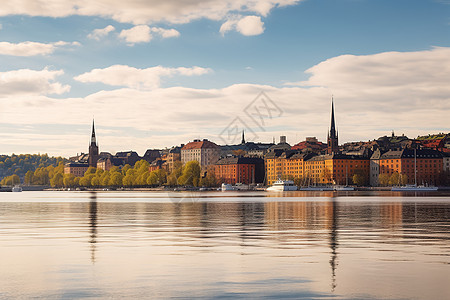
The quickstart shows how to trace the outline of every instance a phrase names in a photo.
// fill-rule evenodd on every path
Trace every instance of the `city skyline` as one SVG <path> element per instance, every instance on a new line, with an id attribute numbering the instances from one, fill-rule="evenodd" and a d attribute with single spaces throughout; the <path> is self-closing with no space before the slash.
<path id="1" fill-rule="evenodd" d="M 0 137 L 2 141 L 1 153 L 43 153 L 68 157 L 79 151 L 86 151 L 91 120 L 94 115 L 100 151 L 132 150 L 142 153 L 149 148 L 164 148 L 205 137 L 222 145 L 221 134 L 237 117 L 246 124 L 249 140 L 268 142 L 284 134 L 291 146 L 312 135 L 325 142 L 329 124 L 331 94 L 335 97 L 336 120 L 340 144 L 351 141 L 364 141 L 390 134 L 391 130 L 413 138 L 427 133 L 449 132 L 447 116 L 450 111 L 450 67 L 450 4 L 445 1 L 329 1 L 203 1 L 193 3 L 173 1 L 166 8 L 151 2 L 130 1 L 124 6 L 118 2 L 109 3 L 108 10 L 100 10 L 101 1 L 84 4 L 73 1 L 56 0 L 40 6 L 20 5 L 13 0 L 0 9 Z M 262 91 L 283 112 L 262 124 L 255 124 L 244 111 Z"/>

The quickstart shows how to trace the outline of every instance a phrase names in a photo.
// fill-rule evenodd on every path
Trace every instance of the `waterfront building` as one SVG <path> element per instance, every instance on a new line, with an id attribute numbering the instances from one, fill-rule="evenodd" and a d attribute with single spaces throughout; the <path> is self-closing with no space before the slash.
<path id="1" fill-rule="evenodd" d="M 214 168 L 214 172 L 215 176 L 219 183 L 236 184 L 236 183 L 249 184 L 264 183 L 264 160 L 260 158 L 248 157 L 242 157 L 230 156 L 228 157 L 222 158 L 215 164 Z"/>
<path id="2" fill-rule="evenodd" d="M 99 158 L 99 148 L 96 139 L 94 123 L 94 119 L 92 125 L 92 130 L 91 139 L 89 147 L 89 153 L 88 162 L 89 166 L 96 168 L 97 166 L 97 161 Z"/>
<path id="3" fill-rule="evenodd" d="M 64 174 L 72 174 L 77 177 L 82 177 L 88 169 L 89 168 L 89 164 L 88 163 L 74 162 L 69 162 L 64 165 Z"/>
<path id="4" fill-rule="evenodd" d="M 379 176 L 385 175 L 386 176 L 391 176 L 396 173 L 403 176 L 406 176 L 406 180 L 408 184 L 438 184 L 440 175 L 443 171 L 443 157 L 442 153 L 436 150 L 428 149 L 419 149 L 405 148 L 407 149 L 391 150 L 381 155 L 380 160 L 380 169 Z M 401 182 L 395 183 L 391 182 L 392 185 L 403 183 Z"/>
<path id="5" fill-rule="evenodd" d="M 218 145 L 206 139 L 200 140 L 197 139 L 192 142 L 190 142 L 181 148 L 181 160 L 183 164 L 184 164 L 190 161 L 198 161 L 202 169 L 205 170 L 208 166 L 213 165 L 219 160 L 221 150 Z"/>
<path id="6" fill-rule="evenodd" d="M 167 169 L 170 173 L 173 172 L 175 163 L 178 161 L 181 161 L 181 150 L 183 146 L 184 148 L 184 144 L 182 144 L 181 147 L 175 146 L 177 147 L 172 147 L 168 152 L 166 159 L 166 163 Z"/>
<path id="7" fill-rule="evenodd" d="M 284 180 L 289 179 L 304 178 L 304 161 L 313 157 L 317 155 L 313 153 L 301 153 L 298 151 L 289 150 L 285 151 L 277 151 L 275 150 L 268 153 L 265 158 L 267 184 L 271 185 L 280 178 Z"/>
<path id="8" fill-rule="evenodd" d="M 374 152 L 370 158 L 370 170 L 369 172 L 370 184 L 373 188 L 379 185 L 380 165 L 380 160 L 382 152 L 378 149 L 374 151 Z"/>

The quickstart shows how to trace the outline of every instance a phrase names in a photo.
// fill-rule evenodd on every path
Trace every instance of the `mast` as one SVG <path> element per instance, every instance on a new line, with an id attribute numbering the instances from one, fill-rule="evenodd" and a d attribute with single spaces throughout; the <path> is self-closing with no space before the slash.
<path id="1" fill-rule="evenodd" d="M 417 165 L 416 167 L 417 160 L 416 153 L 417 149 L 415 147 L 414 152 L 414 173 L 415 179 L 414 177 L 415 181 L 415 187 L 417 187 Z"/>

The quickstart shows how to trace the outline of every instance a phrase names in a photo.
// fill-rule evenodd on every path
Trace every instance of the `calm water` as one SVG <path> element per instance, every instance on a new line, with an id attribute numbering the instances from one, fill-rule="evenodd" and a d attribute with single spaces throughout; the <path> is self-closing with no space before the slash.
<path id="1" fill-rule="evenodd" d="M 220 193 L 108 192 L 24 192 L 20 193 L 0 193 L 0 298 L 79 298 L 84 297 L 103 298 L 257 298 L 361 299 L 450 299 L 450 197 L 444 194 L 430 195 L 406 195 L 387 193 L 372 194 L 362 193 L 288 193 L 285 197 L 264 193 Z"/>

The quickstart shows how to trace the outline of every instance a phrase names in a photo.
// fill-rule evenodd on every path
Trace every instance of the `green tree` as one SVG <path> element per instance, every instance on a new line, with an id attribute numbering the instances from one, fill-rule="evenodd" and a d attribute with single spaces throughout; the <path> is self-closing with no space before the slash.
<path id="1" fill-rule="evenodd" d="M 379 177 L 379 184 L 382 186 L 387 186 L 389 185 L 389 181 L 390 177 L 388 174 L 380 174 Z"/>
<path id="2" fill-rule="evenodd" d="M 63 174 L 58 172 L 50 179 L 50 183 L 52 187 L 62 187 L 64 184 L 63 178 Z"/>
<path id="3" fill-rule="evenodd" d="M 200 173 L 201 169 L 199 164 L 198 161 L 190 161 L 188 162 L 187 162 L 183 169 L 182 174 L 178 179 L 178 184 L 183 185 L 199 186 L 200 177 Z"/>

